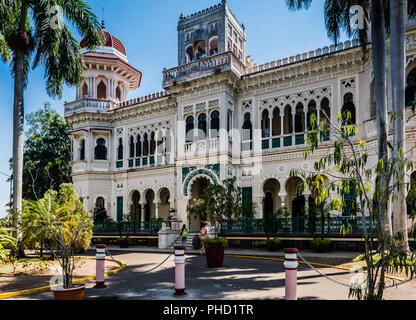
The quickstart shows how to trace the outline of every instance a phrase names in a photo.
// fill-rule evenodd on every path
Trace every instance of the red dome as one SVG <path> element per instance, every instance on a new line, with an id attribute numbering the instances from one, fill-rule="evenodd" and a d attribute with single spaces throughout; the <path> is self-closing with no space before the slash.
<path id="1" fill-rule="evenodd" d="M 102 23 L 102 32 L 104 33 L 106 41 L 104 45 L 105 47 L 109 47 L 113 48 L 121 53 L 126 56 L 127 56 L 125 47 L 124 46 L 122 42 L 117 38 L 106 31 L 104 25 L 104 20 Z M 86 46 L 85 41 L 85 37 L 81 40 L 80 44 L 81 48 L 85 48 Z"/>

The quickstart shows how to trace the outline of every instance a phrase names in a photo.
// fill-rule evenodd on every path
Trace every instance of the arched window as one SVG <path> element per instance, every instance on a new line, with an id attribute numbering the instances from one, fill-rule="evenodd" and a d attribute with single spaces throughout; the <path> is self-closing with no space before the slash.
<path id="1" fill-rule="evenodd" d="M 206 138 L 207 128 L 206 118 L 206 114 L 204 113 L 203 113 L 198 116 L 198 140 L 201 140 Z"/>
<path id="2" fill-rule="evenodd" d="M 156 146 L 155 137 L 155 133 L 153 132 L 151 132 L 150 147 L 150 155 L 154 155 L 155 153 Z"/>
<path id="3" fill-rule="evenodd" d="M 194 53 L 192 45 L 191 45 L 186 48 L 186 59 L 187 59 L 186 63 L 189 63 L 193 61 L 194 59 Z"/>
<path id="4" fill-rule="evenodd" d="M 211 138 L 217 138 L 219 135 L 219 125 L 220 125 L 219 121 L 220 114 L 219 116 L 219 111 L 216 110 L 211 113 L 211 120 L 210 124 L 211 130 Z"/>
<path id="5" fill-rule="evenodd" d="M 149 144 L 147 132 L 144 136 L 143 147 L 143 156 L 148 156 L 149 154 Z"/>
<path id="6" fill-rule="evenodd" d="M 211 39 L 210 38 L 209 45 L 209 55 L 212 56 L 217 54 L 218 52 L 218 38 L 216 37 Z"/>
<path id="7" fill-rule="evenodd" d="M 243 128 L 243 141 L 252 140 L 252 128 L 251 117 L 250 113 L 246 113 L 244 116 L 244 120 L 242 130 Z"/>
<path id="8" fill-rule="evenodd" d="M 136 141 L 136 157 L 141 157 L 142 153 L 142 150 L 141 137 L 142 136 L 138 135 Z"/>
<path id="9" fill-rule="evenodd" d="M 129 150 L 129 156 L 130 158 L 134 158 L 135 154 L 135 152 L 134 137 L 132 136 L 130 137 Z"/>
<path id="10" fill-rule="evenodd" d="M 308 105 L 307 120 L 307 128 L 310 132 L 312 129 L 312 122 L 311 120 L 313 114 L 315 117 L 315 121 L 314 126 L 315 130 L 318 126 L 317 109 L 316 102 L 313 100 L 311 100 Z"/>
<path id="11" fill-rule="evenodd" d="M 341 111 L 342 115 L 342 120 L 343 124 L 352 125 L 356 124 L 356 109 L 353 101 L 353 97 L 352 93 L 348 93 L 344 95 L 344 103 Z M 350 114 L 350 119 L 346 124 L 347 115 L 349 112 Z"/>
<path id="12" fill-rule="evenodd" d="M 272 128 L 272 136 L 276 136 L 281 135 L 281 122 L 280 109 L 277 107 L 275 107 L 273 111 Z"/>
<path id="13" fill-rule="evenodd" d="M 292 114 L 292 110 L 290 105 L 286 105 L 285 109 L 284 110 L 284 134 L 289 134 L 293 133 L 293 125 Z"/>
<path id="14" fill-rule="evenodd" d="M 407 87 L 406 85 L 405 98 L 405 105 L 407 106 L 411 106 L 412 104 L 412 102 L 416 102 L 416 68 L 412 70 L 407 77 L 406 81 Z"/>
<path id="15" fill-rule="evenodd" d="M 105 207 L 105 199 L 102 197 L 98 197 L 96 200 L 95 204 L 94 213 L 94 221 L 97 222 L 102 222 L 106 220 L 107 215 Z"/>
<path id="16" fill-rule="evenodd" d="M 233 128 L 233 115 L 232 111 L 228 110 L 227 115 L 227 133 L 228 131 L 229 135 L 231 135 L 230 130 L 234 129 Z"/>
<path id="17" fill-rule="evenodd" d="M 192 116 L 188 116 L 186 119 L 186 142 L 192 142 L 194 139 L 194 117 Z"/>
<path id="18" fill-rule="evenodd" d="M 201 59 L 206 57 L 206 42 L 204 40 L 200 40 L 195 46 L 196 54 L 196 59 Z"/>
<path id="19" fill-rule="evenodd" d="M 123 158 L 123 142 L 121 137 L 119 140 L 119 142 L 117 152 L 117 158 L 118 160 L 122 160 Z"/>
<path id="20" fill-rule="evenodd" d="M 270 123 L 269 114 L 268 110 L 263 110 L 262 115 L 261 125 L 262 133 L 262 138 L 270 137 Z"/>
<path id="21" fill-rule="evenodd" d="M 94 152 L 94 159 L 97 160 L 107 160 L 107 152 L 106 143 L 105 139 L 101 138 L 98 138 L 96 142 L 96 146 Z"/>
<path id="22" fill-rule="evenodd" d="M 97 98 L 100 99 L 106 99 L 107 97 L 106 90 L 106 86 L 103 81 L 100 81 L 100 82 L 97 87 Z"/>
<path id="23" fill-rule="evenodd" d="M 329 126 L 329 120 L 331 119 L 331 115 L 328 98 L 323 98 L 321 102 L 320 109 L 320 122 L 321 122 L 325 121 Z"/>
<path id="24" fill-rule="evenodd" d="M 86 97 L 87 95 L 88 97 L 88 87 L 87 83 L 84 83 L 83 87 L 82 88 L 82 98 Z"/>
<path id="25" fill-rule="evenodd" d="M 120 102 L 121 100 L 121 91 L 119 85 L 116 89 L 116 97 Z"/>
<path id="26" fill-rule="evenodd" d="M 81 139 L 80 141 L 79 154 L 79 160 L 85 160 L 85 139 Z"/>
<path id="27" fill-rule="evenodd" d="M 298 103 L 297 107 L 296 105 L 295 120 L 295 132 L 297 133 L 306 131 L 305 130 L 305 116 L 304 109 L 302 103 Z"/>

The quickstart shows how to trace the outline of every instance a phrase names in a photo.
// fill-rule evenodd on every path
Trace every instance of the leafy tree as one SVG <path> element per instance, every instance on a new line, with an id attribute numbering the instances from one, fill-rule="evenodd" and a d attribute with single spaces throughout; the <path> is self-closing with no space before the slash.
<path id="1" fill-rule="evenodd" d="M 23 204 L 23 210 L 21 224 L 22 241 L 24 246 L 33 249 L 38 247 L 39 245 L 43 245 L 51 250 L 59 248 L 60 244 L 57 234 L 57 223 L 65 234 L 66 237 L 71 234 L 82 224 L 83 228 L 74 244 L 74 248 L 75 252 L 81 252 L 88 248 L 92 237 L 93 221 L 90 213 L 84 207 L 77 194 L 73 185 L 66 183 L 62 183 L 58 192 L 51 189 L 46 192 L 42 198 L 36 201 L 32 200 L 25 200 Z"/>
<path id="2" fill-rule="evenodd" d="M 69 136 L 70 128 L 63 117 L 55 110 L 51 108 L 49 103 L 45 103 L 43 107 L 38 110 L 27 115 L 26 119 L 28 126 L 26 137 L 24 152 L 23 181 L 23 198 L 27 200 L 36 200 L 48 190 L 51 189 L 58 191 L 62 183 L 72 183 L 70 162 L 71 146 Z"/>
<path id="3" fill-rule="evenodd" d="M 66 21 L 76 28 L 81 35 L 86 37 L 86 45 L 88 49 L 104 43 L 104 37 L 98 20 L 83 0 L 0 0 L 0 54 L 4 59 L 10 52 L 11 60 L 11 72 L 14 79 L 13 134 L 13 226 L 17 226 L 18 218 L 22 208 L 23 157 L 24 115 L 24 90 L 27 84 L 29 70 L 31 63 L 34 69 L 40 64 L 45 66 L 46 91 L 52 97 L 61 97 L 63 84 L 77 85 L 81 82 L 83 70 L 81 53 L 79 44 L 68 28 Z M 65 16 L 65 21 L 61 20 Z"/>
<path id="4" fill-rule="evenodd" d="M 205 191 L 201 198 L 197 200 L 193 199 L 188 205 L 187 208 L 188 216 L 193 216 L 202 220 L 209 220 L 215 227 L 216 236 L 218 235 L 221 223 L 226 219 L 228 220 L 241 218 L 242 214 L 241 188 L 235 185 L 236 177 L 224 180 L 222 185 L 216 184 L 210 184 Z"/>
<path id="5" fill-rule="evenodd" d="M 308 137 L 308 142 L 310 149 L 305 151 L 305 159 L 319 147 L 319 137 L 322 132 L 330 131 L 333 143 L 332 147 L 328 149 L 327 154 L 314 164 L 315 172 L 310 173 L 299 170 L 291 170 L 291 176 L 302 176 L 305 182 L 301 183 L 298 187 L 301 193 L 307 185 L 315 187 L 315 192 L 319 193 L 318 204 L 325 200 L 331 189 L 339 194 L 340 198 L 331 201 L 329 205 L 332 210 L 342 211 L 346 206 L 344 195 L 353 190 L 356 201 L 355 208 L 357 219 L 361 218 L 365 243 L 365 257 L 367 269 L 367 279 L 363 287 L 350 288 L 350 295 L 359 299 L 363 298 L 369 300 L 382 299 L 385 286 L 385 273 L 389 271 L 400 271 L 404 270 L 413 277 L 415 266 L 408 263 L 410 254 L 410 261 L 415 261 L 414 254 L 409 251 L 404 251 L 396 246 L 397 242 L 404 238 L 402 234 L 393 237 L 386 231 L 379 205 L 386 209 L 388 203 L 394 196 L 394 191 L 404 186 L 392 180 L 398 166 L 408 172 L 412 170 L 413 166 L 412 162 L 403 157 L 379 160 L 376 166 L 372 167 L 367 163 L 369 157 L 366 142 L 356 138 L 357 128 L 353 125 L 343 125 L 341 114 L 338 114 L 338 124 L 330 123 L 330 128 L 328 129 L 325 122 L 316 127 L 316 117 L 312 114 L 311 121 L 315 134 Z M 377 178 L 387 171 L 386 181 L 388 187 L 382 190 L 376 185 L 373 192 L 370 187 Z M 323 175 L 332 177 L 327 186 L 316 181 Z M 372 249 L 375 241 L 379 242 L 377 252 L 382 256 L 376 260 Z M 351 230 L 352 226 L 348 225 L 344 230 Z M 377 233 L 374 239 L 374 229 Z M 347 119 L 351 116 L 348 112 Z"/>

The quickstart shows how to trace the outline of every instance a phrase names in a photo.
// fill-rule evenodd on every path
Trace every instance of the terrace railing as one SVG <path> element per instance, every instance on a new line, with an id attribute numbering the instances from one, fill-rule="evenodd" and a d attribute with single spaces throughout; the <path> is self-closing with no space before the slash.
<path id="1" fill-rule="evenodd" d="M 125 234 L 134 235 L 147 233 L 153 234 L 157 234 L 162 228 L 163 223 L 165 223 L 166 227 L 170 227 L 170 221 L 152 220 L 151 221 L 131 222 L 114 222 L 110 221 L 102 222 L 94 222 L 93 234 L 120 234 L 127 235 Z"/>
<path id="2" fill-rule="evenodd" d="M 322 222 L 320 218 L 310 219 L 302 217 L 298 217 L 294 218 L 280 218 L 273 221 L 267 221 L 263 219 L 254 219 L 232 220 L 223 221 L 221 225 L 221 234 L 246 233 L 265 233 L 272 234 L 276 233 L 295 234 L 340 234 L 344 231 L 349 233 L 358 234 L 364 233 L 362 218 L 360 217 L 353 218 L 349 217 L 330 217 L 325 219 L 323 226 L 324 229 L 322 233 Z M 367 232 L 373 232 L 373 233 L 377 231 L 377 223 L 371 221 L 370 217 L 366 217 Z"/>

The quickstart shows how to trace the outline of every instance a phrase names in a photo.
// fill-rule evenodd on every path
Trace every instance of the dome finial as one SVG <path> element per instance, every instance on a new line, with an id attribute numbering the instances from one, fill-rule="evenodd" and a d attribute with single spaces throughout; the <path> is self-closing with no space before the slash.
<path id="1" fill-rule="evenodd" d="M 102 1 L 102 30 L 106 29 L 105 28 L 104 19 L 104 5 L 103 0 Z"/>

